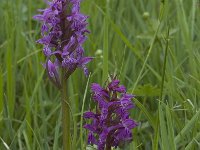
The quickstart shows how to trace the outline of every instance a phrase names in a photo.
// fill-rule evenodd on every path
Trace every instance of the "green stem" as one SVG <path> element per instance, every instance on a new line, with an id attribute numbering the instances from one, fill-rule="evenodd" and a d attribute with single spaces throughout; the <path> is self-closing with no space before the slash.
<path id="1" fill-rule="evenodd" d="M 62 73 L 62 122 L 63 138 L 63 150 L 71 150 L 71 145 L 70 136 L 71 138 L 70 129 L 70 116 L 69 99 L 67 97 L 67 79 L 66 81 L 64 70 Z"/>
<path id="2" fill-rule="evenodd" d="M 162 101 L 163 95 L 164 86 L 165 74 L 166 69 L 167 55 L 169 44 L 169 28 L 168 28 L 166 40 L 166 46 L 165 50 L 164 61 L 162 73 L 162 79 L 161 86 L 160 97 L 160 101 Z"/>

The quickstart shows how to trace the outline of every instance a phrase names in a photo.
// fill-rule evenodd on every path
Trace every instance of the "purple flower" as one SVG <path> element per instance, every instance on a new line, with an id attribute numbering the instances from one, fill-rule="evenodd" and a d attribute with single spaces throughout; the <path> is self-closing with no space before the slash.
<path id="1" fill-rule="evenodd" d="M 135 106 L 134 105 L 132 101 L 133 95 L 129 94 L 126 93 L 126 89 L 123 85 L 119 85 L 120 81 L 115 79 L 114 79 L 105 87 L 107 88 L 102 88 L 99 84 L 95 83 L 93 83 L 91 87 L 93 100 L 97 103 L 97 106 L 96 113 L 90 111 L 85 113 L 83 117 L 86 119 L 90 119 L 92 122 L 89 124 L 84 125 L 84 129 L 85 128 L 89 130 L 88 139 L 88 144 L 94 144 L 98 146 L 98 150 L 111 149 L 111 147 L 116 147 L 125 145 L 127 142 L 131 142 L 132 140 L 132 134 L 131 129 L 132 129 L 137 126 L 136 122 L 130 118 L 129 111 L 131 109 Z"/>
<path id="2" fill-rule="evenodd" d="M 84 34 L 90 32 L 86 29 L 87 23 L 86 21 L 88 17 L 80 13 L 80 0 L 54 0 L 51 2 L 46 1 L 48 8 L 40 10 L 41 14 L 34 16 L 34 19 L 39 20 L 42 24 L 41 30 L 42 38 L 36 41 L 44 46 L 43 52 L 46 57 L 46 63 L 45 67 L 48 72 L 49 77 L 54 84 L 59 87 L 60 85 L 60 76 L 61 69 L 65 69 L 65 75 L 66 79 L 78 68 L 82 68 L 85 74 L 88 75 L 88 71 L 85 65 L 90 62 L 94 58 L 90 57 L 84 57 L 84 50 L 82 45 L 88 37 Z"/>

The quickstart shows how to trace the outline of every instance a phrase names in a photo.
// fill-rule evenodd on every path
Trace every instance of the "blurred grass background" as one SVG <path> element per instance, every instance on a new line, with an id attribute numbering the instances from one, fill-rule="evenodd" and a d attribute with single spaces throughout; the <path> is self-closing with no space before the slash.
<path id="1" fill-rule="evenodd" d="M 82 12 L 90 16 L 88 29 L 89 28 L 91 32 L 85 45 L 86 55 L 91 56 L 95 56 L 95 60 L 88 65 L 92 75 L 88 79 L 84 76 L 81 70 L 77 70 L 70 79 L 69 84 L 70 98 L 72 106 L 73 123 L 72 127 L 73 139 L 73 149 L 85 149 L 86 145 L 86 130 L 81 128 L 85 120 L 81 120 L 81 116 L 84 111 L 94 108 L 93 102 L 91 104 L 89 86 L 93 81 L 103 85 L 107 79 L 109 74 L 117 74 L 122 83 L 127 87 L 129 92 L 136 95 L 134 102 L 137 106 L 131 113 L 132 118 L 139 122 L 139 126 L 134 131 L 134 139 L 132 143 L 124 149 L 132 149 L 147 150 L 154 149 L 171 150 L 180 149 L 195 150 L 200 149 L 200 123 L 199 119 L 200 113 L 200 22 L 200 2 L 197 0 L 176 0 L 172 1 L 166 0 L 112 0 L 108 1 L 104 0 L 85 0 L 82 4 Z M 0 150 L 46 150 L 50 149 L 57 150 L 62 148 L 61 137 L 60 93 L 50 82 L 47 77 L 41 64 L 45 60 L 42 51 L 42 47 L 34 42 L 40 37 L 40 24 L 32 19 L 32 16 L 38 13 L 37 9 L 46 7 L 42 0 L 0 0 L 0 96 Z M 91 146 L 87 149 L 93 149 Z"/>

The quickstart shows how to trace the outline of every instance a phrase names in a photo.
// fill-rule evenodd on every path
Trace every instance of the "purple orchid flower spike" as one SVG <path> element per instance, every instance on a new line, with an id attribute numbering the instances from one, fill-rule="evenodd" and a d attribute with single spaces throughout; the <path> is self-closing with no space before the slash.
<path id="1" fill-rule="evenodd" d="M 93 100 L 97 103 L 97 108 L 96 113 L 90 111 L 86 112 L 85 112 L 83 117 L 86 119 L 90 119 L 92 121 L 91 124 L 88 124 L 84 125 L 84 128 L 89 130 L 88 139 L 88 144 L 94 145 L 93 144 L 98 146 L 98 150 L 111 150 L 112 147 L 120 147 L 132 141 L 132 134 L 131 129 L 135 128 L 138 125 L 135 121 L 130 118 L 129 111 L 130 109 L 134 108 L 134 105 L 132 101 L 133 95 L 129 94 L 126 93 L 126 89 L 123 85 L 119 85 L 120 81 L 115 79 L 111 79 L 113 80 L 106 86 L 106 88 L 101 87 L 98 83 L 93 83 L 91 87 Z"/>
<path id="2" fill-rule="evenodd" d="M 87 25 L 87 18 L 89 17 L 80 13 L 80 6 L 81 0 L 51 0 L 53 1 L 44 0 L 48 6 L 48 8 L 38 11 L 42 14 L 35 15 L 34 18 L 42 23 L 41 32 L 42 38 L 37 41 L 39 43 L 43 45 L 43 52 L 46 58 L 45 64 L 43 65 L 47 72 L 48 77 L 61 92 L 62 98 L 62 120 L 63 146 L 63 150 L 71 150 L 71 133 L 70 129 L 71 124 L 70 113 L 70 101 L 68 97 L 68 92 L 67 80 L 72 73 L 78 68 L 83 69 L 85 75 L 88 76 L 89 72 L 86 66 L 93 58 L 84 56 L 84 49 L 82 45 L 87 40 L 86 34 L 90 32 L 86 29 Z M 91 133 L 89 139 L 95 143 L 95 140 Z"/>
<path id="3" fill-rule="evenodd" d="M 86 29 L 88 16 L 86 16 L 80 13 L 80 4 L 81 0 L 54 0 L 50 2 L 46 0 L 45 2 L 47 3 L 49 7 L 42 10 L 38 10 L 42 13 L 33 17 L 34 19 L 39 20 L 42 24 L 41 32 L 42 38 L 36 41 L 44 46 L 43 52 L 46 57 L 46 63 L 45 67 L 48 73 L 49 77 L 57 87 L 60 87 L 61 69 L 65 70 L 65 76 L 66 80 L 77 68 L 82 68 L 86 77 L 89 74 L 86 65 L 88 63 L 94 58 L 90 57 L 84 57 L 84 50 L 82 45 L 87 38 L 85 34 L 90 32 Z"/>

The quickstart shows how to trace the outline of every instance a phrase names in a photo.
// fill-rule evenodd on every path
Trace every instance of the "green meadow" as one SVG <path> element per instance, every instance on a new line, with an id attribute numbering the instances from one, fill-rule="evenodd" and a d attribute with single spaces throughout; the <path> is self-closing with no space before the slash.
<path id="1" fill-rule="evenodd" d="M 73 75 L 69 78 L 69 97 L 71 104 L 71 132 L 73 136 L 71 139 L 73 150 L 95 150 L 95 146 L 87 146 L 87 131 L 82 127 L 87 121 L 81 117 L 85 111 L 96 108 L 91 98 L 90 84 L 94 82 L 101 84 L 103 86 L 110 76 L 117 75 L 118 79 L 127 87 L 128 93 L 135 94 L 134 102 L 135 108 L 131 110 L 131 117 L 140 125 L 133 130 L 133 141 L 123 149 L 126 150 L 196 150 L 200 149 L 200 33 L 200 1 L 195 0 L 84 0 L 81 5 L 81 12 L 90 16 L 88 22 L 88 29 L 92 32 L 88 35 L 88 39 L 84 45 L 86 56 L 92 56 L 96 58 L 88 65 L 90 76 L 86 78 L 81 69 L 77 69 Z M 41 37 L 40 29 L 41 24 L 31 18 L 38 13 L 38 9 L 47 7 L 43 0 L 0 0 L 0 150 L 57 150 L 62 149 L 61 106 L 60 92 L 53 85 L 49 80 L 42 64 L 45 60 L 42 50 L 42 46 L 34 42 Z"/>

